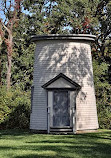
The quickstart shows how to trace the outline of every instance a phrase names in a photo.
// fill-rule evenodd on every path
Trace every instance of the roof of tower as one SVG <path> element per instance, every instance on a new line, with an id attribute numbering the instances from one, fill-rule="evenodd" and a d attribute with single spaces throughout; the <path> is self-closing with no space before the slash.
<path id="1" fill-rule="evenodd" d="M 58 34 L 51 34 L 47 35 L 35 35 L 31 36 L 30 41 L 30 42 L 34 42 L 42 40 L 80 40 L 85 41 L 83 40 L 88 41 L 95 41 L 96 36 L 95 35 L 87 34 L 62 34 L 64 35 Z"/>

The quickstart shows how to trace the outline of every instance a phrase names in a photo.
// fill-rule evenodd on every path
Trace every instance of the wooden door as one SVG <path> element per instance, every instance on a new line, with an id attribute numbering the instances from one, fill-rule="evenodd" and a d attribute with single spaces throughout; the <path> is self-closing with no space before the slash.
<path id="1" fill-rule="evenodd" d="M 68 98 L 68 91 L 54 91 L 53 100 L 53 126 L 56 127 L 61 127 L 70 126 L 70 108 Z"/>

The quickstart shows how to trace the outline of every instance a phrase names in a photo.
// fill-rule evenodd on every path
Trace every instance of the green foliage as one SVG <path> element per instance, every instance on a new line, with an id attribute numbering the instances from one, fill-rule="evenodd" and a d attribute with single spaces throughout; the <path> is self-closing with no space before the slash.
<path id="1" fill-rule="evenodd" d="M 0 124 L 0 128 L 28 128 L 29 126 L 30 107 L 30 96 L 29 92 L 25 92 L 20 90 L 19 88 L 11 89 L 10 91 L 6 92 L 6 87 L 1 87 L 0 90 L 0 119 L 1 117 Z"/>
<path id="2" fill-rule="evenodd" d="M 74 0 L 76 1 L 70 0 L 55 0 L 57 1 L 53 0 L 42 1 L 44 0 L 34 1 L 35 0 L 29 1 L 25 0 L 24 3 L 25 9 L 27 9 L 30 13 L 28 16 L 29 22 L 30 20 L 31 27 L 29 28 L 31 33 L 36 34 L 34 33 L 43 34 L 52 34 L 59 33 L 57 34 L 72 33 L 88 33 L 92 32 L 92 28 L 93 30 L 98 21 L 97 20 L 94 16 L 99 0 L 94 0 L 89 2 L 89 0 Z M 84 25 L 86 19 L 89 19 L 87 20 L 88 24 L 88 27 Z"/>
<path id="3" fill-rule="evenodd" d="M 104 107 L 106 108 L 101 108 L 103 109 L 99 112 L 101 113 L 98 113 L 98 117 L 99 123 L 100 128 L 105 129 L 111 129 L 111 111 L 109 107 Z M 103 104 L 99 105 L 100 106 Z"/>
<path id="4" fill-rule="evenodd" d="M 109 64 L 108 64 L 104 62 L 100 63 L 96 60 L 93 60 L 94 77 L 95 86 L 96 96 L 97 104 L 98 116 L 100 128 L 107 128 L 107 129 L 111 128 L 111 103 L 110 105 L 111 101 L 111 86 L 109 82 L 108 81 L 108 70 Z"/>
<path id="5" fill-rule="evenodd" d="M 25 91 L 30 90 L 32 84 L 33 74 L 32 75 L 33 71 L 34 56 L 35 44 L 30 44 L 28 40 L 29 36 L 27 33 L 30 23 L 29 25 L 27 18 L 23 13 L 21 16 L 20 22 L 18 27 L 15 31 L 14 38 L 14 48 L 13 59 L 12 76 L 12 85 L 14 85 L 18 86 L 23 90 Z"/>

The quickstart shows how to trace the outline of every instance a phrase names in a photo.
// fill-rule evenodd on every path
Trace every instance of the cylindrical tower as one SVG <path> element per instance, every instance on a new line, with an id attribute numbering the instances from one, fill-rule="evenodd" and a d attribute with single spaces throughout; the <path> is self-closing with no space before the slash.
<path id="1" fill-rule="evenodd" d="M 36 130 L 42 132 L 60 132 L 64 131 L 69 132 L 77 132 L 83 130 L 93 130 L 98 128 L 98 123 L 96 105 L 93 77 L 92 60 L 90 43 L 94 41 L 95 37 L 94 35 L 80 34 L 73 34 L 69 35 L 56 35 L 34 36 L 30 39 L 36 43 L 35 58 L 34 68 L 32 96 L 32 109 L 30 119 L 30 129 Z"/>

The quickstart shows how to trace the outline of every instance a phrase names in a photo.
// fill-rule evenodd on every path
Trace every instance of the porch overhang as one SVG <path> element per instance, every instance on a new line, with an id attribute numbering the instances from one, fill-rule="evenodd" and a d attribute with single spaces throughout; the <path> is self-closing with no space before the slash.
<path id="1" fill-rule="evenodd" d="M 46 89 L 47 90 L 55 90 L 59 89 L 60 90 L 61 89 L 62 90 L 66 89 L 64 90 L 80 90 L 81 88 L 81 86 L 72 80 L 68 77 L 62 73 L 60 73 L 60 74 L 50 80 L 43 85 L 42 88 Z"/>

